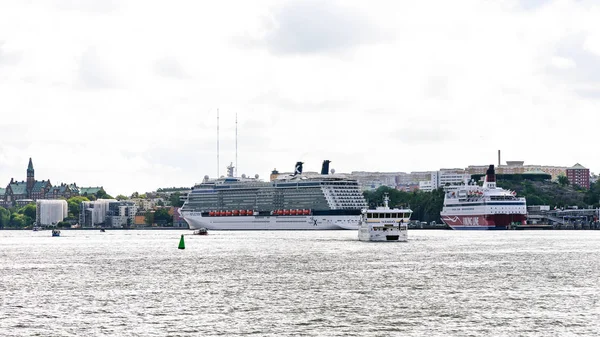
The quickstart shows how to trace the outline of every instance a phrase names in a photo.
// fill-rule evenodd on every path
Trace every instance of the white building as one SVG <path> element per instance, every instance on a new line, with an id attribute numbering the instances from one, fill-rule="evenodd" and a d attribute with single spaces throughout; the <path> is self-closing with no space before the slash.
<path id="1" fill-rule="evenodd" d="M 106 225 L 110 227 L 123 228 L 133 226 L 135 222 L 135 215 L 137 211 L 137 207 L 135 203 L 130 201 L 115 201 L 109 203 L 108 210 L 106 217 Z"/>
<path id="2" fill-rule="evenodd" d="M 92 227 L 106 223 L 106 215 L 108 211 L 110 201 L 111 202 L 115 202 L 118 200 L 112 199 L 99 199 L 95 201 L 85 201 L 80 204 L 80 211 L 79 222 L 82 227 Z"/>
<path id="3" fill-rule="evenodd" d="M 438 188 L 443 186 L 450 185 L 460 185 L 467 181 L 467 182 L 471 179 L 471 175 L 467 173 L 465 169 L 442 169 L 437 172 L 438 176 Z"/>
<path id="4" fill-rule="evenodd" d="M 68 205 L 66 200 L 41 200 L 41 199 L 36 202 L 36 219 L 37 225 L 44 226 L 55 225 L 60 222 L 64 220 L 64 218 L 68 216 Z"/>
<path id="5" fill-rule="evenodd" d="M 430 172 L 430 176 L 429 180 L 419 182 L 419 190 L 426 192 L 430 192 L 441 187 L 452 185 L 459 185 L 469 181 L 472 176 L 463 169 L 443 169 L 434 172 Z"/>

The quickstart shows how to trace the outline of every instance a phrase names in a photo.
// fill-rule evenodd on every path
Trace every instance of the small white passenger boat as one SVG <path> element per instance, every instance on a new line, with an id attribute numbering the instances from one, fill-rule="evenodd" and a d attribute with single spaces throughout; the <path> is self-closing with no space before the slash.
<path id="1" fill-rule="evenodd" d="M 61 230 L 53 229 L 52 232 L 52 236 L 55 237 L 59 237 L 61 232 L 59 231 Z"/>
<path id="2" fill-rule="evenodd" d="M 407 232 L 412 210 L 408 208 L 399 209 L 397 208 L 390 209 L 388 205 L 389 201 L 387 192 L 384 196 L 384 206 L 374 209 L 366 209 L 362 211 L 361 222 L 358 233 L 358 237 L 360 241 L 377 241 L 404 242 L 408 241 L 408 237 Z"/>

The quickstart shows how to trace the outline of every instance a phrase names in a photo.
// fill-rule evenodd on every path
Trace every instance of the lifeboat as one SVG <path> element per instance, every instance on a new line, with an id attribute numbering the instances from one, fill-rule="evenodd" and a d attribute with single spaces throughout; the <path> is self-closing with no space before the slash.
<path id="1" fill-rule="evenodd" d="M 297 215 L 297 210 L 293 209 L 291 210 L 290 211 L 290 215 Z"/>
<path id="2" fill-rule="evenodd" d="M 275 211 L 277 215 L 283 215 L 283 211 L 281 210 L 277 210 Z"/>
<path id="3" fill-rule="evenodd" d="M 286 209 L 287 210 L 283 210 L 283 214 L 286 215 L 290 215 L 290 210 Z"/>
<path id="4" fill-rule="evenodd" d="M 247 210 L 247 216 L 252 216 L 254 212 L 252 211 L 254 210 Z"/>
<path id="5" fill-rule="evenodd" d="M 304 209 L 303 212 L 304 215 L 309 215 L 310 214 L 310 210 L 308 209 Z"/>
<path id="6" fill-rule="evenodd" d="M 238 216 L 240 212 L 238 211 L 240 210 L 233 210 L 232 214 L 235 216 Z"/>
<path id="7" fill-rule="evenodd" d="M 225 211 L 219 211 L 219 216 L 225 216 Z"/>
<path id="8" fill-rule="evenodd" d="M 247 211 L 245 210 L 241 210 L 240 213 L 240 215 L 245 216 L 247 213 Z"/>
<path id="9" fill-rule="evenodd" d="M 230 211 L 226 211 L 226 216 L 231 216 L 232 214 L 232 212 Z"/>
<path id="10" fill-rule="evenodd" d="M 209 216 L 214 216 L 215 214 L 214 215 L 215 212 L 214 211 L 210 211 L 209 214 Z"/>

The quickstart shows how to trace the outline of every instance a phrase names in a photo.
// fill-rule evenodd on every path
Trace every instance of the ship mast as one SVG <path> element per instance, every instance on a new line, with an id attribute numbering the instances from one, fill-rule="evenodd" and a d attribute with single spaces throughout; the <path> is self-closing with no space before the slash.
<path id="1" fill-rule="evenodd" d="M 237 114 L 236 112 L 235 129 L 235 161 L 236 165 L 235 166 L 235 177 L 239 176 L 238 175 L 238 171 L 237 173 L 238 167 L 238 125 Z"/>
<path id="2" fill-rule="evenodd" d="M 217 173 L 216 177 L 218 180 L 219 176 L 219 172 L 220 168 L 219 161 L 219 110 L 217 107 Z"/>

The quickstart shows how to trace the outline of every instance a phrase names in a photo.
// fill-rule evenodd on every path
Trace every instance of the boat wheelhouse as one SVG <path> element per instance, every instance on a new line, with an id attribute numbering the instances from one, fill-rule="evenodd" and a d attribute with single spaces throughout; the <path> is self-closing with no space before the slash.
<path id="1" fill-rule="evenodd" d="M 363 210 L 358 235 L 360 241 L 400 241 L 404 242 L 408 240 L 408 223 L 412 214 L 412 210 L 408 208 L 399 209 L 397 208 L 389 208 L 389 197 L 387 193 L 384 196 L 384 206 L 378 207 L 374 210 L 368 209 Z"/>

